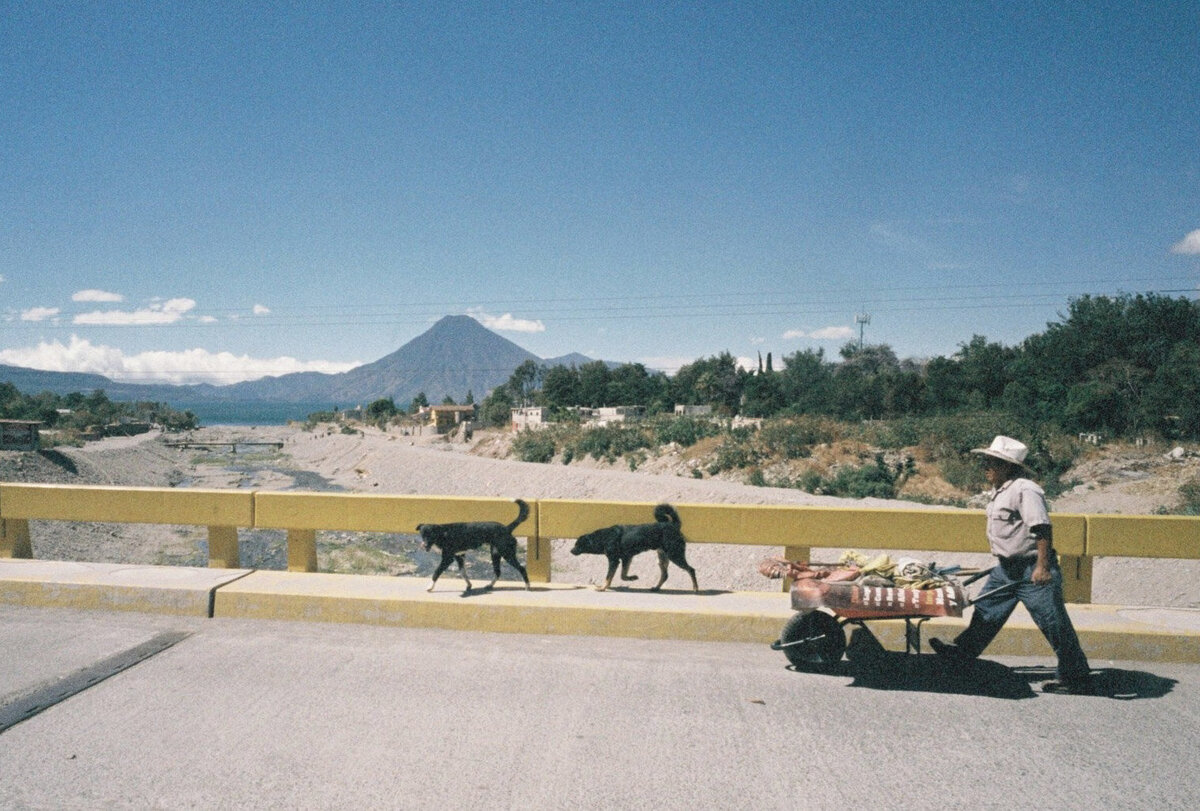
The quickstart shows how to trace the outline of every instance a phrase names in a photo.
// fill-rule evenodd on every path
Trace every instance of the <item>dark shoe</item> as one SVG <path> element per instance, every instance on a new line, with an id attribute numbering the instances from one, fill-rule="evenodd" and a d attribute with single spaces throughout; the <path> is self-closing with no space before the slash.
<path id="1" fill-rule="evenodd" d="M 1051 681 L 1047 682 L 1042 685 L 1042 693 L 1066 695 L 1090 695 L 1094 692 L 1090 680 L 1081 680 L 1079 681 Z"/>
<path id="2" fill-rule="evenodd" d="M 968 658 L 956 645 L 944 642 L 936 638 L 931 638 L 929 642 L 931 649 L 939 656 L 956 660 L 964 660 Z"/>

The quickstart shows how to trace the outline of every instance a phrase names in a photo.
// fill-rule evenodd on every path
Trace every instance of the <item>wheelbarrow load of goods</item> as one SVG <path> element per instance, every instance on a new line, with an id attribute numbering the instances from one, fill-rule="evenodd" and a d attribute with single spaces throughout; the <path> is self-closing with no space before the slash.
<path id="1" fill-rule="evenodd" d="M 905 621 L 907 652 L 920 652 L 920 624 L 933 617 L 959 617 L 970 603 L 963 586 L 976 578 L 960 583 L 955 576 L 966 573 L 959 566 L 941 568 L 909 558 L 891 559 L 886 553 L 870 558 L 851 550 L 844 554 L 837 564 L 812 564 L 769 557 L 760 564 L 760 572 L 770 578 L 791 578 L 791 606 L 798 612 L 787 623 L 772 648 L 783 651 L 794 667 L 808 669 L 830 665 L 841 660 L 846 650 L 845 624 L 850 623 L 865 627 L 866 620 L 901 619 Z"/>

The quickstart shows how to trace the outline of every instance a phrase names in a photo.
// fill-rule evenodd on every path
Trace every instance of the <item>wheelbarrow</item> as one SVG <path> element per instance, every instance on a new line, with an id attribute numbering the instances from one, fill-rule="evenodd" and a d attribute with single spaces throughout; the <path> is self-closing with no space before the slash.
<path id="1" fill-rule="evenodd" d="M 833 665 L 841 660 L 847 649 L 846 625 L 850 624 L 865 628 L 870 620 L 904 620 L 906 653 L 921 653 L 921 626 L 930 619 L 937 617 L 961 617 L 965 608 L 983 596 L 969 599 L 964 587 L 989 574 L 991 569 L 969 573 L 959 570 L 959 574 L 970 575 L 961 580 L 949 575 L 943 585 L 927 588 L 891 587 L 811 578 L 794 580 L 790 589 L 792 606 L 797 612 L 787 622 L 771 648 L 782 652 L 796 669 L 819 669 Z M 986 594 L 1008 589 L 1018 584 L 1012 583 Z"/>

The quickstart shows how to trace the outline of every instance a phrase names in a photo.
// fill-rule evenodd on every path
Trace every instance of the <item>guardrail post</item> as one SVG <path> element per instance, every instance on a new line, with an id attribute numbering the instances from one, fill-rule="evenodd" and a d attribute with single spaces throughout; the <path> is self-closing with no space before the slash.
<path id="1" fill-rule="evenodd" d="M 237 528 L 224 526 L 208 526 L 209 568 L 240 568 L 240 559 Z"/>
<path id="2" fill-rule="evenodd" d="M 531 514 L 530 519 L 533 530 L 526 538 L 526 559 L 525 563 L 527 574 L 531 582 L 546 583 L 551 582 L 551 539 L 541 535 L 541 511 L 539 502 L 535 501 L 530 504 Z"/>
<path id="3" fill-rule="evenodd" d="M 317 572 L 316 530 L 290 529 L 287 533 L 288 571 L 295 572 Z"/>
<path id="4" fill-rule="evenodd" d="M 0 558 L 14 558 L 29 559 L 33 557 L 28 522 L 24 519 L 2 519 L 0 523 Z"/>
<path id="5" fill-rule="evenodd" d="M 811 552 L 811 548 L 806 546 L 785 546 L 783 552 L 783 556 L 786 560 L 806 563 L 810 561 Z M 786 593 L 790 593 L 792 582 L 792 578 L 783 578 L 782 590 Z"/>
<path id="6" fill-rule="evenodd" d="M 1059 561 L 1063 576 L 1063 594 L 1065 602 L 1072 603 L 1092 603 L 1092 580 L 1094 557 L 1087 556 L 1059 555 Z"/>
<path id="7" fill-rule="evenodd" d="M 551 544 L 549 538 L 541 538 L 538 534 L 527 537 L 526 554 L 526 569 L 531 582 L 547 583 L 551 581 Z"/>

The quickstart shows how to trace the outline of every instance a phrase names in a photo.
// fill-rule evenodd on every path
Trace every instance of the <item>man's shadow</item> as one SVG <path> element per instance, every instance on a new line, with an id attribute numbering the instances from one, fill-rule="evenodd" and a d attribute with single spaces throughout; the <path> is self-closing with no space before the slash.
<path id="1" fill-rule="evenodd" d="M 850 687 L 892 691 L 910 691 L 970 695 L 1013 700 L 1034 698 L 1038 695 L 1031 683 L 1054 679 L 1054 668 L 1034 667 L 1011 667 L 986 659 L 952 660 L 932 654 L 917 655 L 885 650 L 869 630 L 860 626 L 852 633 L 845 660 L 825 668 L 823 672 L 853 678 Z M 1091 688 L 1086 695 L 1125 700 L 1162 697 L 1171 692 L 1177 681 L 1145 672 L 1109 668 L 1093 671 Z"/>
<path id="2" fill-rule="evenodd" d="M 1156 675 L 1148 672 L 1115 668 L 1104 668 L 1091 670 L 1091 683 L 1087 695 L 1127 701 L 1138 699 L 1161 698 L 1172 692 L 1177 680 Z M 1017 667 L 1012 669 L 1013 673 L 1029 682 L 1036 682 L 1055 679 L 1053 667 Z"/>

